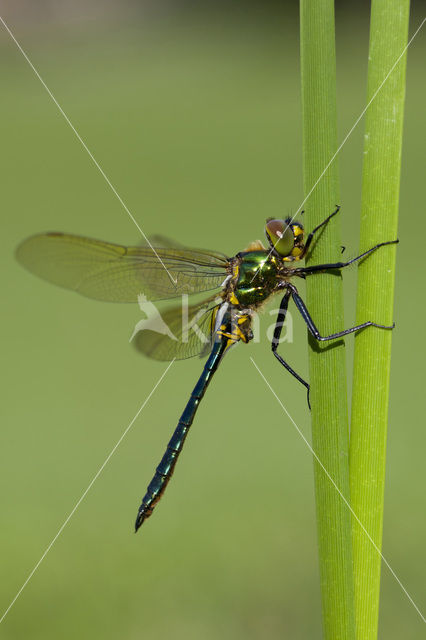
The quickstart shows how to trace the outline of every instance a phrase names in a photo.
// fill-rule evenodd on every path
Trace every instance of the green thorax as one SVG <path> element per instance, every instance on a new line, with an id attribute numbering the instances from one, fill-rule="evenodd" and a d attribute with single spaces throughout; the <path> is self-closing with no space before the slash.
<path id="1" fill-rule="evenodd" d="M 239 253 L 234 267 L 235 287 L 234 292 L 239 304 L 245 307 L 261 305 L 276 289 L 280 279 L 278 273 L 280 260 L 266 250 L 258 250 Z"/>

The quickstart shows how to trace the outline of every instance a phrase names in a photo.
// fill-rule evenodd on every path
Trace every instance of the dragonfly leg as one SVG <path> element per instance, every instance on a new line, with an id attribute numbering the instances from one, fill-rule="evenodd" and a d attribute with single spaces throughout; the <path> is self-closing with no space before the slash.
<path id="1" fill-rule="evenodd" d="M 305 304 L 297 291 L 295 287 L 291 286 L 291 295 L 311 334 L 319 341 L 326 341 L 338 338 L 340 338 L 353 333 L 370 326 L 390 330 L 394 328 L 395 322 L 390 326 L 379 324 L 372 321 L 368 321 L 347 329 L 325 336 L 321 335 L 307 309 Z"/>
<path id="2" fill-rule="evenodd" d="M 336 209 L 322 222 L 310 232 L 305 243 L 304 248 L 302 253 L 299 257 L 300 260 L 306 255 L 309 248 L 312 242 L 315 233 L 321 228 L 328 223 L 330 219 L 336 215 L 340 211 L 340 206 L 336 204 Z"/>
<path id="3" fill-rule="evenodd" d="M 302 384 L 307 388 L 307 400 L 309 408 L 311 408 L 310 404 L 309 395 L 310 387 L 308 383 L 295 372 L 292 368 L 281 356 L 277 351 L 282 330 L 288 306 L 289 300 L 292 294 L 291 290 L 288 290 L 282 299 L 275 326 L 271 347 L 274 355 L 280 363 L 283 366 Z"/>
<path id="4" fill-rule="evenodd" d="M 336 269 L 340 269 L 348 266 L 364 258 L 381 247 L 387 245 L 396 244 L 400 241 L 397 238 L 396 240 L 388 241 L 380 243 L 352 259 L 346 262 L 329 263 L 325 264 L 297 268 L 293 270 L 293 273 L 299 275 L 309 275 L 318 272 L 325 272 L 329 270 Z"/>

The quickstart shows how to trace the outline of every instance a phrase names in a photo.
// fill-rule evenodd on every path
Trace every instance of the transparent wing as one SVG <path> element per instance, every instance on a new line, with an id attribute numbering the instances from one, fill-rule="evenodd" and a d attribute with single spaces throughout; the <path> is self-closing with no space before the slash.
<path id="1" fill-rule="evenodd" d="M 183 359 L 207 353 L 211 346 L 214 317 L 214 312 L 223 300 L 214 296 L 197 304 L 187 307 L 177 306 L 169 309 L 160 314 L 152 315 L 149 319 L 141 321 L 135 328 L 132 341 L 137 350 L 149 357 L 159 360 Z M 150 316 L 150 309 L 146 307 L 146 314 Z M 143 312 L 145 307 L 141 306 Z"/>
<path id="2" fill-rule="evenodd" d="M 18 248 L 16 254 L 18 261 L 31 272 L 44 279 L 59 286 L 74 290 L 87 297 L 103 301 L 130 302 L 136 301 L 138 294 L 143 293 L 152 300 L 157 300 L 177 297 L 184 293 L 189 294 L 219 288 L 227 274 L 227 257 L 220 253 L 195 249 L 169 248 L 159 248 L 154 251 L 149 247 L 128 247 L 78 236 L 52 232 L 33 236 L 25 240 Z"/>
<path id="3" fill-rule="evenodd" d="M 144 240 L 141 241 L 138 246 L 143 246 L 145 247 L 150 246 L 162 248 L 167 248 L 184 249 L 186 248 L 183 244 L 179 243 L 175 240 L 165 235 L 161 234 L 154 234 L 149 236 L 149 243 Z"/>

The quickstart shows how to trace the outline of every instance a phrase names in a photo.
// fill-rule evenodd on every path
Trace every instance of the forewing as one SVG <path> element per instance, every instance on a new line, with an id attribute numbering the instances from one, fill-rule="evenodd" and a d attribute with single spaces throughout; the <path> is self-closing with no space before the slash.
<path id="1" fill-rule="evenodd" d="M 160 316 L 156 315 L 148 320 L 141 322 L 136 326 L 132 341 L 137 350 L 149 357 L 160 360 L 184 359 L 198 355 L 202 355 L 209 350 L 212 343 L 212 320 L 214 311 L 223 300 L 214 296 L 190 307 L 180 306 L 173 307 L 163 312 Z"/>
<path id="2" fill-rule="evenodd" d="M 16 253 L 18 261 L 30 271 L 45 280 L 68 289 L 74 290 L 87 297 L 103 301 L 126 302 L 136 302 L 139 294 L 144 293 L 151 301 L 177 297 L 185 293 L 190 294 L 219 288 L 227 274 L 228 261 L 225 255 L 216 252 L 175 248 L 156 248 L 155 252 L 151 247 L 127 247 L 84 237 L 60 233 L 47 233 L 30 237 L 19 246 Z"/>

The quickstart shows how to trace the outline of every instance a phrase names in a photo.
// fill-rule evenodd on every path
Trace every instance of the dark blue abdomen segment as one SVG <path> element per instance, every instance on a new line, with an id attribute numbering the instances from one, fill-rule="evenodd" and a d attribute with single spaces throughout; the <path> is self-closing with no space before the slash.
<path id="1" fill-rule="evenodd" d="M 154 476 L 148 487 L 139 509 L 135 525 L 136 532 L 146 518 L 150 516 L 156 504 L 161 497 L 173 473 L 174 468 L 201 400 L 213 375 L 217 368 L 228 346 L 228 339 L 222 336 L 215 341 L 208 360 L 184 410 L 176 428 L 169 442 L 165 453 L 157 468 Z"/>

